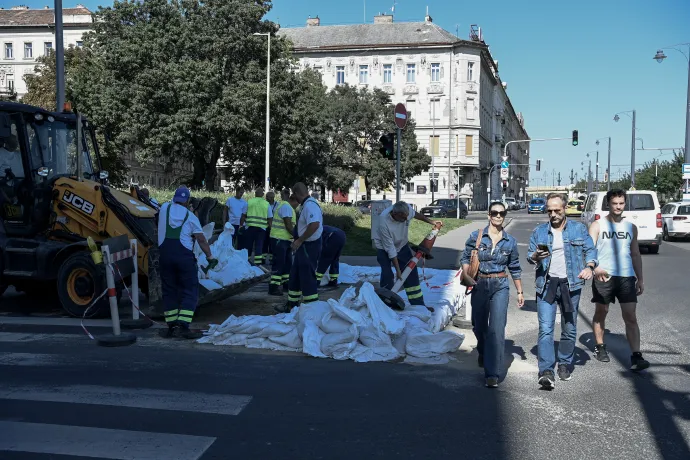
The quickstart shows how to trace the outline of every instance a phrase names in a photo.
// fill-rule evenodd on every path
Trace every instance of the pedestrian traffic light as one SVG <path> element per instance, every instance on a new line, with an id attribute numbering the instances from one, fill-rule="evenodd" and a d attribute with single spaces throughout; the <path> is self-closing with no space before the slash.
<path id="1" fill-rule="evenodd" d="M 381 136 L 379 140 L 382 146 L 379 151 L 383 157 L 391 160 L 395 158 L 395 149 L 394 145 L 395 133 L 388 133 Z"/>
<path id="2" fill-rule="evenodd" d="M 539 159 L 537 159 L 536 166 L 536 171 L 540 171 L 541 167 L 541 160 Z"/>
<path id="3" fill-rule="evenodd" d="M 572 133 L 572 144 L 573 146 L 577 146 L 578 144 L 578 130 L 573 130 Z"/>

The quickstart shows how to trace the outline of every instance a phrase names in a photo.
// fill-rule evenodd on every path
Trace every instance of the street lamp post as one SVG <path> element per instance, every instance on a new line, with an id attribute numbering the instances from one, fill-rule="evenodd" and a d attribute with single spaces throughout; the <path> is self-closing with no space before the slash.
<path id="1" fill-rule="evenodd" d="M 269 156 L 270 150 L 270 51 L 271 47 L 270 43 L 271 35 L 270 33 L 254 33 L 253 36 L 266 36 L 268 40 L 267 65 L 267 79 L 266 102 L 266 125 L 265 129 L 266 133 L 265 170 L 265 189 L 267 192 L 270 188 L 270 181 L 269 170 L 270 160 Z"/>
<path id="2" fill-rule="evenodd" d="M 636 119 L 636 110 L 621 112 L 614 115 L 614 121 L 618 122 L 620 118 L 618 115 L 622 113 L 629 115 L 629 112 L 632 112 L 632 130 L 631 153 L 631 188 L 635 188 L 635 152 L 636 148 L 635 143 Z"/>
<path id="3" fill-rule="evenodd" d="M 611 178 L 611 137 L 607 137 L 609 138 L 601 138 L 596 140 L 596 145 L 599 145 L 599 141 L 604 139 L 608 139 L 608 148 L 607 167 L 606 172 L 607 170 L 607 190 L 608 192 L 610 190 Z M 598 165 L 598 158 L 597 160 L 597 167 Z"/>

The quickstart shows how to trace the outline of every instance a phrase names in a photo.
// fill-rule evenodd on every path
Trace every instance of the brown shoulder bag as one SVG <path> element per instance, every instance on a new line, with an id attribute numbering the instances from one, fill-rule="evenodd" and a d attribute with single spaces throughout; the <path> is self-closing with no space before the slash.
<path id="1" fill-rule="evenodd" d="M 471 252 L 469 267 L 465 272 L 461 278 L 461 282 L 462 286 L 471 287 L 472 285 L 469 280 L 476 280 L 479 270 L 479 266 L 480 264 L 478 254 L 479 247 L 483 234 L 483 229 L 480 229 L 477 238 L 475 242 L 475 248 Z"/>

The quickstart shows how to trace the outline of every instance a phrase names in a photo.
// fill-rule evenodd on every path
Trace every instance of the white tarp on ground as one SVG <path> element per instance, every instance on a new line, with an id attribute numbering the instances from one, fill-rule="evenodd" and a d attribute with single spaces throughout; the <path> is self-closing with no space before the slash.
<path id="1" fill-rule="evenodd" d="M 210 247 L 213 257 L 219 261 L 218 265 L 206 274 L 200 269 L 208 265 L 207 258 L 196 242 L 194 246 L 194 252 L 197 258 L 197 263 L 199 267 L 198 274 L 200 284 L 209 290 L 218 289 L 248 279 L 265 275 L 259 267 L 252 266 L 248 261 L 248 250 L 235 250 L 232 246 L 232 237 L 235 229 L 227 222 L 224 230 Z M 211 222 L 202 228 L 208 242 L 212 238 L 215 224 Z"/>
<path id="2" fill-rule="evenodd" d="M 375 293 L 374 287 L 368 282 L 364 282 L 358 293 L 354 287 L 348 288 L 337 301 L 333 299 L 303 305 L 293 309 L 290 313 L 271 316 L 230 316 L 222 325 L 211 325 L 207 335 L 198 342 L 219 345 L 238 345 L 254 348 L 302 352 L 315 357 L 353 360 L 358 362 L 389 361 L 404 357 L 406 362 L 423 363 L 443 363 L 448 361 L 446 353 L 457 350 L 464 340 L 464 334 L 443 330 L 459 307 L 461 298 L 461 287 L 454 271 L 442 270 L 426 270 L 426 280 L 431 286 L 450 285 L 437 289 L 430 289 L 423 280 L 422 287 L 426 305 L 433 307 L 435 311 L 431 313 L 423 306 L 414 306 L 407 304 L 403 312 L 393 311 L 384 304 Z M 373 280 L 378 278 L 379 268 L 357 267 L 341 264 L 340 280 L 348 284 L 368 279 Z M 398 294 L 405 299 L 404 290 Z"/>

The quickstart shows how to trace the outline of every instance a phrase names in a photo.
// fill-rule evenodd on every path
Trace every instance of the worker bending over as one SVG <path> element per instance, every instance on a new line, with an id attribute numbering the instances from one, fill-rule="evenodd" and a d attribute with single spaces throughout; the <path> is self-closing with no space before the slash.
<path id="1" fill-rule="evenodd" d="M 272 247 L 273 251 L 273 259 L 271 280 L 269 286 L 269 295 L 282 295 L 288 281 L 290 272 L 292 265 L 292 251 L 291 247 L 296 216 L 295 209 L 298 205 L 296 199 L 290 200 L 290 189 L 284 189 L 281 193 L 281 202 L 274 215 L 270 236 L 273 241 Z"/>
<path id="2" fill-rule="evenodd" d="M 412 206 L 402 200 L 385 209 L 380 215 L 378 228 L 374 238 L 374 243 L 377 250 L 377 260 L 381 268 L 380 286 L 387 289 L 391 289 L 397 279 L 402 279 L 402 271 L 414 254 L 408 245 L 409 231 L 409 226 L 412 219 L 417 219 L 432 225 L 442 226 L 442 222 L 435 222 L 416 212 Z M 416 265 L 410 273 L 404 283 L 407 297 L 411 305 L 424 305 L 424 301 Z M 395 275 L 391 269 L 391 266 L 395 269 Z"/>
<path id="3" fill-rule="evenodd" d="M 209 245 L 204 235 L 198 219 L 188 208 L 191 192 L 183 185 L 176 190 L 172 202 L 164 203 L 161 207 L 158 224 L 158 242 L 160 254 L 160 273 L 162 284 L 162 296 L 165 319 L 169 329 L 162 334 L 165 337 L 180 337 L 190 339 L 202 337 L 200 332 L 189 330 L 198 300 L 198 274 L 197 262 L 193 252 L 194 237 L 208 260 L 211 269 L 219 262 L 213 259 Z"/>
<path id="4" fill-rule="evenodd" d="M 323 277 L 327 270 L 329 271 L 329 287 L 334 287 L 338 285 L 339 269 L 339 260 L 341 253 L 346 241 L 346 236 L 345 232 L 335 227 L 324 225 L 322 237 L 322 252 L 319 260 L 316 274 L 318 284 L 320 285 Z"/>

